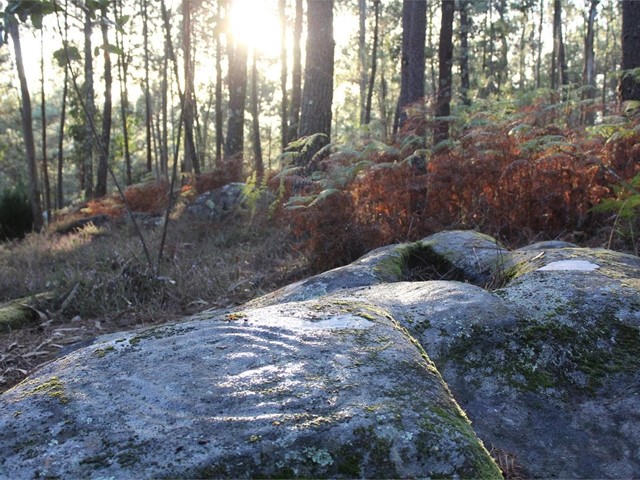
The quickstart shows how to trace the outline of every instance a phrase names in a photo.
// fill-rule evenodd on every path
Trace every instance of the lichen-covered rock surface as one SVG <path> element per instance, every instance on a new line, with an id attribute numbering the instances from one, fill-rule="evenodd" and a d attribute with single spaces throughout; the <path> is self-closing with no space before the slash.
<path id="1" fill-rule="evenodd" d="M 20 385 L 2 395 L 0 419 L 0 470 L 5 478 L 304 478 L 497 477 L 501 474 L 423 350 L 385 310 L 370 306 L 321 299 L 209 316 L 174 325 L 106 337 L 47 366 Z"/>
<path id="2" fill-rule="evenodd" d="M 583 249 L 564 242 L 544 242 L 510 252 L 490 237 L 473 232 L 442 232 L 415 243 L 389 246 L 374 251 L 352 264 L 296 283 L 231 311 L 208 311 L 174 325 L 105 337 L 40 369 L 24 382 L 0 396 L 0 471 L 9 478 L 138 478 L 301 477 L 348 478 L 431 477 L 488 478 L 501 476 L 479 436 L 510 477 L 549 478 L 631 478 L 640 476 L 640 258 L 600 249 Z"/>

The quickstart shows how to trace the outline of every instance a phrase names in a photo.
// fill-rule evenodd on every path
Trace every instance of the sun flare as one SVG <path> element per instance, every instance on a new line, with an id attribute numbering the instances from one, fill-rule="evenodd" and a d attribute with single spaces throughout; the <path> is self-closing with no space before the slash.
<path id="1" fill-rule="evenodd" d="M 243 43 L 250 49 L 256 49 L 261 55 L 269 57 L 277 57 L 280 53 L 281 44 L 280 39 L 281 24 L 277 13 L 274 8 L 275 2 L 268 2 L 252 0 L 235 0 L 229 16 L 230 31 L 235 38 Z"/>

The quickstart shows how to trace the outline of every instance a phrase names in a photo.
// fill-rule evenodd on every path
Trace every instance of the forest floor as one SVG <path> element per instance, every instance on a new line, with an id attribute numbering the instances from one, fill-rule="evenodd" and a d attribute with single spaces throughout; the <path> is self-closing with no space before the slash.
<path id="1" fill-rule="evenodd" d="M 0 244 L 0 306 L 14 299 L 23 299 L 34 313 L 36 321 L 22 328 L 0 332 L 0 394 L 12 387 L 36 369 L 65 353 L 72 345 L 88 341 L 100 335 L 175 321 L 200 311 L 234 306 L 293 282 L 309 274 L 308 263 L 304 255 L 295 249 L 286 228 L 247 218 L 239 218 L 221 223 L 204 223 L 183 218 L 171 223 L 159 271 L 147 262 L 139 239 L 131 225 L 122 220 L 113 220 L 100 227 L 90 225 L 76 232 L 64 235 L 54 233 L 54 225 L 44 233 L 28 235 L 24 240 Z M 146 227 L 142 231 L 153 263 L 157 261 L 162 229 Z"/>

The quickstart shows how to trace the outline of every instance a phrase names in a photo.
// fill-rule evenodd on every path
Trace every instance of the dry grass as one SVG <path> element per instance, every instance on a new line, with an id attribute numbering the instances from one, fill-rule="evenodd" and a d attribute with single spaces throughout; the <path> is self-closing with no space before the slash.
<path id="1" fill-rule="evenodd" d="M 0 302 L 44 292 L 52 292 L 55 300 L 37 303 L 35 307 L 40 314 L 41 321 L 36 325 L 0 335 L 0 392 L 16 384 L 34 369 L 54 358 L 67 346 L 93 338 L 98 335 L 172 321 L 205 309 L 227 307 L 239 304 L 298 279 L 307 273 L 305 259 L 290 247 L 287 230 L 260 221 L 237 218 L 223 223 L 199 223 L 183 218 L 171 223 L 163 260 L 158 271 L 146 264 L 139 241 L 126 221 L 114 221 L 99 229 L 91 225 L 76 233 L 62 236 L 51 233 L 32 235 L 23 241 L 0 245 Z M 157 256 L 161 228 L 144 230 L 151 254 Z"/>

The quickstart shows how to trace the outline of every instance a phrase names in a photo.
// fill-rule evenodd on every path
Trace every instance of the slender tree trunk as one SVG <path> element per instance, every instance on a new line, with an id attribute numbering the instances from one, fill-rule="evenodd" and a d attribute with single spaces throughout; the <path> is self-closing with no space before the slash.
<path id="1" fill-rule="evenodd" d="M 184 64 L 184 69 L 185 87 L 184 94 L 185 98 L 184 105 L 184 123 L 185 139 L 184 144 L 185 152 L 184 165 L 187 172 L 195 171 L 196 175 L 200 173 L 200 169 L 198 159 L 196 152 L 193 129 L 194 127 L 195 103 L 194 80 L 194 73 L 192 64 L 191 39 L 192 32 L 191 23 L 191 13 L 192 3 L 188 1 L 182 1 L 182 16 L 183 20 L 182 41 Z"/>
<path id="2" fill-rule="evenodd" d="M 526 76 L 525 69 L 526 65 L 527 45 L 526 39 L 527 39 L 528 14 L 528 10 L 524 9 L 521 12 L 523 17 L 522 22 L 519 51 L 519 84 L 518 86 L 521 92 L 524 92 L 526 88 Z"/>
<path id="3" fill-rule="evenodd" d="M 427 22 L 427 44 L 430 52 L 435 52 L 434 41 L 434 12 L 435 8 L 433 6 L 437 4 L 434 2 L 430 2 L 427 6 L 427 13 L 428 17 Z M 435 55 L 431 53 L 429 56 L 429 76 L 430 82 L 429 95 L 434 94 L 437 90 L 437 79 Z"/>
<path id="4" fill-rule="evenodd" d="M 450 103 L 452 95 L 453 31 L 453 24 L 455 5 L 454 0 L 442 0 L 442 7 L 441 24 L 439 48 L 439 79 L 435 117 L 448 117 L 450 114 Z M 449 125 L 448 121 L 443 119 L 437 122 L 434 132 L 434 145 L 449 138 Z"/>
<path id="5" fill-rule="evenodd" d="M 111 60 L 109 50 L 108 25 L 107 18 L 107 9 L 103 7 L 102 14 L 101 28 L 103 43 L 105 92 L 104 93 L 104 102 L 102 118 L 101 141 L 96 187 L 96 196 L 101 197 L 106 195 L 107 191 L 107 184 L 109 153 L 110 147 L 112 116 L 112 83 Z"/>
<path id="6" fill-rule="evenodd" d="M 307 32 L 306 57 L 299 132 L 300 137 L 318 133 L 322 133 L 331 136 L 334 62 L 334 54 L 335 44 L 333 36 L 333 0 L 307 0 Z"/>
<path id="7" fill-rule="evenodd" d="M 365 108 L 365 112 L 364 123 L 368 125 L 371 121 L 371 116 L 372 100 L 376 77 L 379 36 L 380 5 L 380 0 L 373 0 L 374 12 L 374 23 L 372 47 L 371 60 L 371 71 L 369 77 L 368 87 Z"/>
<path id="8" fill-rule="evenodd" d="M 402 42 L 401 77 L 401 87 L 398 107 L 399 123 L 400 129 L 407 118 L 405 108 L 411 104 L 420 100 L 424 97 L 425 70 L 425 45 L 427 0 L 404 0 L 402 23 L 403 27 Z"/>
<path id="9" fill-rule="evenodd" d="M 594 50 L 595 28 L 595 20 L 597 12 L 597 6 L 601 0 L 591 0 L 587 21 L 587 31 L 585 37 L 584 67 L 583 72 L 583 100 L 595 100 L 597 93 L 595 82 L 595 55 Z M 589 125 L 593 125 L 595 118 L 594 105 L 587 104 L 583 107 L 582 118 L 583 124 Z"/>
<path id="10" fill-rule="evenodd" d="M 125 169 L 125 185 L 132 185 L 132 180 L 131 157 L 129 145 L 128 114 L 129 105 L 127 81 L 128 75 L 128 61 L 125 55 L 117 55 L 117 62 L 120 91 L 120 110 L 123 134 Z M 125 51 L 124 42 L 124 33 L 119 33 L 116 29 L 116 37 L 117 47 L 123 52 Z M 122 0 L 120 0 L 116 3 L 118 10 L 118 18 L 122 18 Z"/>
<path id="11" fill-rule="evenodd" d="M 262 153 L 260 130 L 259 115 L 260 102 L 258 90 L 258 78 L 257 57 L 257 53 L 254 47 L 252 54 L 251 92 L 252 133 L 254 161 L 254 165 L 257 181 L 259 183 L 260 183 L 264 174 L 264 167 Z"/>
<path id="12" fill-rule="evenodd" d="M 144 85 L 145 107 L 146 163 L 147 172 L 152 172 L 153 167 L 152 146 L 152 114 L 151 107 L 150 76 L 149 29 L 148 0 L 142 0 L 143 40 L 144 70 Z"/>
<path id="13" fill-rule="evenodd" d="M 15 59 L 20 86 L 21 94 L 21 114 L 23 134 L 25 145 L 25 151 L 29 176 L 29 197 L 33 219 L 33 229 L 39 232 L 43 226 L 42 210 L 41 206 L 36 157 L 35 143 L 32 120 L 31 100 L 24 68 L 18 24 L 16 19 L 8 16 L 7 20 L 9 32 L 14 45 Z"/>
<path id="14" fill-rule="evenodd" d="M 554 46 L 552 56 L 552 89 L 557 89 L 568 84 L 568 72 L 565 54 L 565 49 L 562 28 L 562 7 L 561 0 L 554 0 L 554 16 L 553 20 Z"/>
<path id="15" fill-rule="evenodd" d="M 287 54 L 287 48 L 286 35 L 287 31 L 286 12 L 286 0 L 279 0 L 279 13 L 281 25 L 281 53 L 280 57 L 281 67 L 280 85 L 281 89 L 281 146 L 284 151 L 288 143 L 288 110 L 287 79 L 288 75 Z"/>
<path id="16" fill-rule="evenodd" d="M 499 17 L 499 26 L 500 52 L 495 71 L 493 72 L 497 82 L 497 93 L 501 92 L 506 79 L 510 78 L 508 55 L 508 50 L 509 50 L 507 38 L 508 33 L 506 28 L 507 22 L 505 16 L 507 6 L 505 0 L 498 0 L 496 7 Z"/>
<path id="17" fill-rule="evenodd" d="M 301 47 L 303 24 L 303 4 L 302 0 L 296 0 L 293 42 L 292 86 L 289 116 L 289 126 L 288 143 L 298 138 L 298 132 L 300 121 L 300 116 L 302 92 L 302 76 Z"/>
<path id="18" fill-rule="evenodd" d="M 461 0 L 460 5 L 460 57 L 461 95 L 462 103 L 468 106 L 472 104 L 468 95 L 470 89 L 469 66 L 469 56 L 468 37 L 471 27 L 471 21 L 468 12 L 470 1 L 468 0 Z"/>
<path id="19" fill-rule="evenodd" d="M 51 219 L 51 197 L 48 167 L 47 149 L 46 114 L 45 82 L 44 63 L 44 31 L 41 29 L 41 57 L 40 61 L 41 79 L 41 130 L 42 152 L 42 167 L 45 207 L 45 216 L 48 223 Z"/>
<path id="20" fill-rule="evenodd" d="M 602 111 L 603 118 L 608 112 L 607 103 L 608 77 L 610 58 L 609 48 L 605 48 L 605 54 L 602 68 L 603 78 L 602 89 L 601 93 Z M 612 16 L 610 15 L 607 19 L 606 23 L 605 38 L 605 43 L 607 46 L 610 45 L 611 39 L 611 20 Z"/>
<path id="21" fill-rule="evenodd" d="M 66 106 L 68 93 L 69 71 L 69 62 L 64 60 L 64 80 L 62 96 L 60 120 L 60 125 L 58 139 L 57 172 L 56 205 L 57 209 L 62 209 L 64 206 L 63 169 L 64 163 L 64 129 L 66 121 Z M 65 58 L 68 58 L 68 29 L 68 14 L 67 9 L 69 0 L 65 0 L 64 9 L 64 35 L 63 46 L 65 49 Z"/>
<path id="22" fill-rule="evenodd" d="M 544 0 L 540 0 L 539 9 L 540 14 L 538 26 L 537 47 L 536 70 L 536 89 L 540 89 L 542 86 L 541 68 L 542 66 L 542 34 L 544 22 Z"/>
<path id="23" fill-rule="evenodd" d="M 367 0 L 358 0 L 358 15 L 359 19 L 358 42 L 359 93 L 360 125 L 366 124 L 366 111 L 367 79 L 367 56 L 366 33 L 367 5 Z"/>
<path id="24" fill-rule="evenodd" d="M 622 57 L 621 68 L 623 71 L 618 88 L 619 98 L 623 102 L 640 100 L 640 81 L 637 69 L 640 68 L 640 30 L 637 25 L 640 25 L 640 2 L 629 0 L 622 0 Z"/>
<path id="25" fill-rule="evenodd" d="M 65 61 L 64 70 L 64 76 L 60 120 L 60 125 L 58 139 L 57 173 L 56 205 L 58 209 L 64 208 L 63 170 L 64 158 L 64 129 L 66 118 L 66 107 L 68 92 L 68 82 L 69 80 L 68 65 Z M 65 40 L 65 49 L 67 44 Z"/>
<path id="26" fill-rule="evenodd" d="M 84 31 L 84 72 L 85 76 L 84 93 L 87 118 L 84 135 L 83 154 L 84 190 L 84 194 L 86 201 L 94 197 L 93 169 L 94 135 L 92 126 L 95 118 L 95 107 L 93 77 L 93 51 L 91 39 L 93 29 L 92 22 L 91 13 L 87 10 L 85 14 Z"/>
<path id="27" fill-rule="evenodd" d="M 222 75 L 222 34 L 220 29 L 216 36 L 216 75 L 215 98 L 215 119 L 216 141 L 216 165 L 220 165 L 222 159 L 223 153 L 224 138 L 223 127 L 222 96 L 222 86 L 223 82 Z M 223 2 L 222 0 L 218 0 L 217 5 L 217 20 L 220 25 L 222 22 L 222 12 Z"/>
<path id="28" fill-rule="evenodd" d="M 228 166 L 230 175 L 233 180 L 241 180 L 242 176 L 244 141 L 244 126 L 246 99 L 247 81 L 247 51 L 246 46 L 236 39 L 232 39 L 233 44 L 229 53 L 229 71 L 228 75 L 229 93 L 229 108 L 227 128 L 226 149 L 226 155 L 229 162 Z"/>
<path id="29" fill-rule="evenodd" d="M 167 44 L 165 40 L 163 43 L 164 53 L 162 60 L 161 81 L 160 104 L 160 116 L 158 128 L 159 130 L 160 156 L 160 165 L 161 175 L 168 179 L 169 177 L 169 144 L 168 121 L 169 65 L 168 66 L 169 57 L 167 53 Z"/>
<path id="30" fill-rule="evenodd" d="M 389 115 L 387 106 L 388 92 L 388 88 L 386 79 L 385 74 L 385 69 L 381 68 L 380 82 L 379 93 L 379 101 L 380 117 L 382 122 L 383 130 L 383 141 L 386 142 L 389 140 L 391 132 L 390 131 L 390 126 Z"/>

